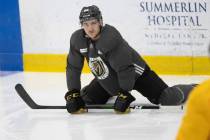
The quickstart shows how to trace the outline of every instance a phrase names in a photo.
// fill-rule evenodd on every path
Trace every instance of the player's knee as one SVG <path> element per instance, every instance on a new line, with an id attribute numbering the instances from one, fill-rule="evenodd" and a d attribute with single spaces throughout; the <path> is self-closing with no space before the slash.
<path id="1" fill-rule="evenodd" d="M 161 94 L 159 99 L 159 103 L 162 105 L 179 105 L 183 103 L 184 99 L 185 99 L 184 94 L 182 91 L 175 87 L 168 87 L 170 88 L 166 88 Z"/>
<path id="2" fill-rule="evenodd" d="M 81 96 L 85 103 L 88 104 L 105 104 L 111 96 L 106 92 L 102 90 L 100 90 L 102 91 L 98 90 L 94 89 L 96 90 L 92 90 L 87 86 L 83 88 L 80 93 L 81 93 Z"/>
<path id="3" fill-rule="evenodd" d="M 86 104 L 94 104 L 94 101 L 88 96 L 88 92 L 86 91 L 86 87 L 85 87 L 81 89 L 80 93 L 82 98 Z"/>
<path id="4" fill-rule="evenodd" d="M 197 86 L 197 84 L 191 84 L 187 85 L 179 84 L 180 85 L 176 85 L 165 89 L 161 94 L 159 99 L 159 103 L 162 105 L 179 105 L 185 102 L 187 99 L 189 95 L 193 88 Z"/>

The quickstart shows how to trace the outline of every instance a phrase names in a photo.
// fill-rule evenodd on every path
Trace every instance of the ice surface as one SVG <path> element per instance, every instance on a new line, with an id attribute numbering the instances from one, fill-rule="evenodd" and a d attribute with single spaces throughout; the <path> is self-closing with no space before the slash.
<path id="1" fill-rule="evenodd" d="M 184 111 L 179 108 L 163 108 L 159 110 L 132 110 L 131 114 L 123 115 L 118 115 L 113 112 L 113 110 L 89 110 L 90 113 L 78 115 L 69 115 L 66 110 L 32 110 L 24 103 L 16 93 L 14 88 L 15 84 L 19 83 L 23 84 L 25 88 L 33 99 L 39 104 L 46 105 L 65 105 L 64 96 L 67 89 L 65 79 L 65 73 L 43 73 L 21 72 L 1 72 L 0 75 L 0 139 L 3 140 L 119 140 L 157 140 L 155 139 L 164 140 L 173 140 L 175 137 Z M 174 76 L 164 75 L 166 76 L 161 76 L 169 85 L 193 83 L 199 83 L 210 77 L 208 76 Z M 82 86 L 88 84 L 94 76 L 88 74 L 82 74 Z M 150 103 L 137 92 L 133 91 L 133 95 L 138 99 L 134 102 L 143 103 Z M 113 102 L 114 100 L 109 101 Z"/>

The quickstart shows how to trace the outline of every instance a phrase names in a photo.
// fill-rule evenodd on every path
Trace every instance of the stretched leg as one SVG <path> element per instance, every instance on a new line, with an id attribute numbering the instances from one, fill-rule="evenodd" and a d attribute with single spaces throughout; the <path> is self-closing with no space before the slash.
<path id="1" fill-rule="evenodd" d="M 81 96 L 83 100 L 84 100 L 86 104 L 105 104 L 111 96 L 97 81 L 96 79 L 95 79 L 91 81 L 91 83 L 83 88 L 82 88 L 81 92 Z"/>
<path id="2" fill-rule="evenodd" d="M 188 96 L 191 91 L 197 84 L 191 84 L 187 85 L 181 84 L 170 87 L 153 71 L 148 68 L 147 68 L 143 75 L 137 79 L 137 80 L 135 84 L 134 89 L 138 91 L 144 96 L 151 102 L 155 104 L 168 105 L 180 105 L 184 103 L 187 99 Z"/>
<path id="3" fill-rule="evenodd" d="M 142 76 L 138 78 L 135 84 L 134 89 L 138 91 L 144 96 L 151 102 L 155 104 L 159 104 L 159 98 L 161 94 L 168 86 L 157 74 L 148 67 L 147 67 L 145 71 Z"/>

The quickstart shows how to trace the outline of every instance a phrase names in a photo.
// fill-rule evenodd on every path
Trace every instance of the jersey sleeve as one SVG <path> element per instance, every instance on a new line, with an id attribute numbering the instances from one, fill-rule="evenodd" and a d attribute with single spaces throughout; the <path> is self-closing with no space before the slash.
<path id="1" fill-rule="evenodd" d="M 79 50 L 76 49 L 73 43 L 72 39 L 71 38 L 70 45 L 70 49 L 69 53 L 67 57 L 67 62 L 66 73 L 66 77 L 68 90 L 76 89 L 79 90 L 81 89 L 81 80 L 80 80 L 82 68 L 83 68 L 84 61 L 84 57 L 80 54 Z"/>
<path id="2" fill-rule="evenodd" d="M 125 42 L 121 42 L 113 49 L 109 52 L 108 53 L 108 60 L 111 66 L 115 71 L 117 74 L 119 84 L 121 89 L 128 91 L 130 91 L 132 90 L 135 83 L 135 73 L 132 62 L 132 57 L 131 52 L 128 51 L 125 46 L 126 46 L 126 44 Z"/>

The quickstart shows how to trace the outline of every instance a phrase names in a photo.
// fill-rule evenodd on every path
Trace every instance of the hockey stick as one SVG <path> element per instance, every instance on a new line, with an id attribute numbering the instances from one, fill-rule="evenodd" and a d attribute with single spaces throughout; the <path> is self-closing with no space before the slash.
<path id="1" fill-rule="evenodd" d="M 32 109 L 66 109 L 66 106 L 51 106 L 43 105 L 39 105 L 35 102 L 34 101 L 29 95 L 21 84 L 16 84 L 15 89 L 16 90 L 18 94 L 27 105 Z M 133 109 L 158 109 L 161 107 L 154 105 L 148 105 L 138 104 L 134 104 L 132 105 L 131 103 L 130 108 Z M 89 109 L 113 109 L 114 107 L 114 105 L 112 104 L 105 104 L 101 105 L 86 105 L 86 108 Z"/>

